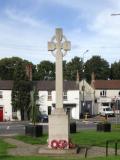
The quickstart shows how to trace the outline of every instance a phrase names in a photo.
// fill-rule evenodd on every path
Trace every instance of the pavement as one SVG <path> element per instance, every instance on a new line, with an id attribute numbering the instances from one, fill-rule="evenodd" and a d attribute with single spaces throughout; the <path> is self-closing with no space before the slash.
<path id="1" fill-rule="evenodd" d="M 65 151 L 65 150 L 48 149 L 47 145 L 34 145 L 28 144 L 23 142 L 10 137 L 4 137 L 4 141 L 10 144 L 12 144 L 16 146 L 16 148 L 12 148 L 8 149 L 8 153 L 9 155 L 18 156 L 41 156 L 39 155 L 48 156 L 53 156 L 60 157 L 58 156 L 78 157 L 85 157 L 86 152 L 86 148 L 82 147 L 79 148 L 79 151 L 77 155 L 76 151 L 78 150 L 74 149 L 70 149 Z M 106 152 L 106 149 L 103 147 L 98 147 L 92 146 L 88 148 L 87 153 L 87 157 L 100 157 L 105 156 Z M 109 150 L 109 155 L 113 155 L 115 154 L 115 150 L 113 148 L 109 148 L 108 152 Z M 118 154 L 120 155 L 120 150 L 118 150 Z"/>
<path id="2" fill-rule="evenodd" d="M 16 148 L 12 148 L 8 149 L 8 154 L 11 155 L 15 155 L 13 156 L 17 155 L 20 156 L 37 155 L 38 153 L 38 148 L 42 147 L 40 146 L 42 145 L 33 145 L 25 143 L 21 141 L 17 140 L 13 138 L 4 138 L 4 141 L 8 143 L 16 146 Z"/>

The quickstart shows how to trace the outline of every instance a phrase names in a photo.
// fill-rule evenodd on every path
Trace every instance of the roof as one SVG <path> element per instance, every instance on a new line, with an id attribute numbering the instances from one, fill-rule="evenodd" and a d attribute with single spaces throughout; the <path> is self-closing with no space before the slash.
<path id="1" fill-rule="evenodd" d="M 12 90 L 13 86 L 13 81 L 11 80 L 0 80 L 0 90 Z"/>
<path id="2" fill-rule="evenodd" d="M 120 80 L 95 80 L 94 83 L 94 88 L 97 89 L 119 89 L 120 91 Z"/>
<path id="3" fill-rule="evenodd" d="M 45 80 L 47 81 L 39 81 L 35 82 L 37 83 L 37 89 L 40 90 L 55 90 L 55 81 L 49 81 Z M 63 86 L 64 90 L 79 90 L 79 85 L 75 82 L 77 81 L 64 81 Z"/>
<path id="4" fill-rule="evenodd" d="M 42 91 L 42 90 L 46 91 L 44 90 L 55 90 L 55 81 L 48 81 L 42 80 L 44 81 L 33 81 L 33 82 L 37 87 L 37 89 Z M 77 83 L 75 82 L 77 81 L 64 81 L 64 82 L 63 86 L 64 90 L 79 90 L 79 87 Z M 13 86 L 13 81 L 11 80 L 0 80 L 0 90 L 12 90 Z"/>

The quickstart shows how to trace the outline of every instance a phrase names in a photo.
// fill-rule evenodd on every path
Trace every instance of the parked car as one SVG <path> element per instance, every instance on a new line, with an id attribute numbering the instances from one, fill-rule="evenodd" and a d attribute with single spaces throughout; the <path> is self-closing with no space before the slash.
<path id="1" fill-rule="evenodd" d="M 39 115 L 39 122 L 44 122 L 42 123 L 47 122 L 48 122 L 48 115 L 44 114 L 40 114 L 42 115 Z"/>
<path id="2" fill-rule="evenodd" d="M 99 108 L 99 114 L 103 116 L 115 116 L 115 114 L 111 108 L 112 107 L 107 106 L 103 106 Z"/>

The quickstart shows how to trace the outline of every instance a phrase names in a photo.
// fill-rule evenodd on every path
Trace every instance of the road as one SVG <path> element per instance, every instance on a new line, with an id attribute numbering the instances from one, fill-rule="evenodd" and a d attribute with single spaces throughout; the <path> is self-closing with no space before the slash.
<path id="1" fill-rule="evenodd" d="M 21 134 L 25 134 L 25 125 L 29 123 L 27 122 L 0 122 L 0 135 L 4 136 L 7 135 L 12 135 Z"/>
<path id="2" fill-rule="evenodd" d="M 25 125 L 29 124 L 29 122 L 0 122 L 0 136 L 5 136 L 21 134 L 24 135 L 25 133 Z M 94 117 L 96 118 L 91 118 L 86 121 L 84 119 L 77 121 L 76 122 L 77 127 L 77 131 L 89 129 L 96 129 L 96 125 L 99 121 L 101 119 Z M 108 118 L 108 121 L 112 123 L 113 124 L 120 124 L 120 115 L 116 117 L 112 117 Z M 43 133 L 46 133 L 48 130 L 48 124 L 43 123 L 42 126 L 43 124 Z"/>

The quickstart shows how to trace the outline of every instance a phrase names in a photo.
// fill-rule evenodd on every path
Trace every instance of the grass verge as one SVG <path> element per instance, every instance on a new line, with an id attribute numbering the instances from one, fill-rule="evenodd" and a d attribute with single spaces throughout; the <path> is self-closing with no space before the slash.
<path id="1" fill-rule="evenodd" d="M 27 143 L 34 145 L 35 144 L 47 144 L 47 140 L 48 136 L 46 135 L 44 135 L 40 137 L 35 137 L 20 135 L 13 137 L 16 139 L 24 142 Z"/>
<path id="2" fill-rule="evenodd" d="M 70 135 L 72 136 L 70 136 L 72 140 L 75 144 L 84 145 L 99 146 L 105 146 L 107 140 L 116 140 L 120 139 L 120 130 L 114 130 L 111 132 L 99 132 L 92 130 L 93 131 L 89 130 L 87 131 L 82 131 L 78 133 L 72 134 Z M 114 147 L 114 143 L 109 145 L 112 147 Z M 119 143 L 118 148 L 120 148 L 120 144 Z"/>
<path id="3" fill-rule="evenodd" d="M 1 137 L 0 139 L 0 156 L 3 155 L 7 155 L 7 149 L 12 148 L 16 147 L 15 146 L 7 143 L 5 142 L 4 141 Z M 1 159 L 0 158 L 0 160 L 1 160 Z"/>

